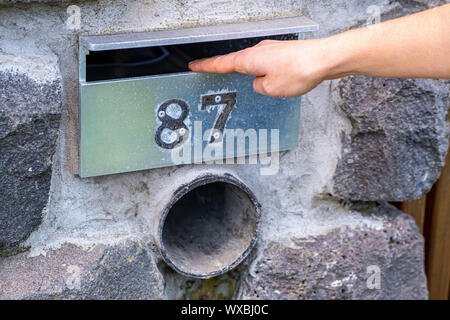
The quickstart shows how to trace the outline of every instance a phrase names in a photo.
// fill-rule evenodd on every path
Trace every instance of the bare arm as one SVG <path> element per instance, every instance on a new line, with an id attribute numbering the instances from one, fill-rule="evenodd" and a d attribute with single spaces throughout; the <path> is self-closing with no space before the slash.
<path id="1" fill-rule="evenodd" d="M 253 47 L 229 54 L 191 62 L 189 66 L 192 71 L 221 73 L 236 72 L 255 75 L 254 90 L 260 93 L 280 97 L 296 96 L 308 92 L 324 80 L 334 79 L 349 75 L 361 75 L 406 78 L 450 78 L 450 3 L 433 9 L 368 27 L 353 30 L 323 39 L 284 41 L 264 41 Z"/>

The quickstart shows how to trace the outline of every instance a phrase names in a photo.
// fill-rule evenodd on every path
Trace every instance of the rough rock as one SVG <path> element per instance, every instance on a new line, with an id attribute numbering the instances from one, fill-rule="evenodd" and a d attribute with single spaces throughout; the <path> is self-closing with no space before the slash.
<path id="1" fill-rule="evenodd" d="M 156 266 L 152 253 L 142 242 L 129 240 L 113 246 L 97 245 L 90 249 L 86 250 L 72 244 L 67 244 L 57 250 L 50 250 L 44 255 L 30 257 L 25 253 L 5 258 L 0 258 L 0 299 L 162 299 L 164 286 L 163 279 Z"/>
<path id="2" fill-rule="evenodd" d="M 338 86 L 341 99 L 340 106 L 352 124 L 351 136 L 342 135 L 342 153 L 334 177 L 334 195 L 347 199 L 369 201 L 377 200 L 394 201 L 404 201 L 417 199 L 429 190 L 440 174 L 448 147 L 448 131 L 447 112 L 450 105 L 449 99 L 450 81 L 388 79 L 356 76 L 342 79 Z"/>
<path id="3" fill-rule="evenodd" d="M 5 71 L 0 71 L 0 215 L 0 253 L 8 253 L 17 249 L 19 245 L 41 222 L 44 209 L 48 201 L 52 167 L 52 157 L 55 151 L 61 113 L 62 99 L 61 79 L 41 82 L 31 78 L 24 74 Z"/>
<path id="4" fill-rule="evenodd" d="M 428 295 L 424 270 L 423 248 L 425 243 L 414 222 L 413 218 L 400 212 L 392 206 L 382 204 L 369 213 L 375 219 L 384 219 L 384 228 L 380 230 L 365 228 L 348 228 L 336 229 L 325 235 L 303 239 L 292 239 L 294 246 L 287 246 L 278 242 L 270 242 L 264 248 L 261 255 L 244 282 L 243 298 L 250 299 L 426 299 Z M 380 280 L 378 288 L 375 273 L 379 271 Z"/>

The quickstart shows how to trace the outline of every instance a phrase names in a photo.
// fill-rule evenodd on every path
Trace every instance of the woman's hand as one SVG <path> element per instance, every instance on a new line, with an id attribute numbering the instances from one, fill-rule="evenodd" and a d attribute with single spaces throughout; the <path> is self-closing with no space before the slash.
<path id="1" fill-rule="evenodd" d="M 276 97 L 290 97 L 303 94 L 314 88 L 322 81 L 350 75 L 360 75 L 405 78 L 443 78 L 450 79 L 450 4 L 448 4 L 405 17 L 388 21 L 383 23 L 349 31 L 325 39 L 282 41 L 263 41 L 253 47 L 226 55 L 191 62 L 189 66 L 192 71 L 221 73 L 236 72 L 255 75 L 254 88 L 256 92 Z"/>
<path id="2" fill-rule="evenodd" d="M 318 85 L 324 78 L 327 73 L 327 64 L 324 63 L 327 59 L 326 49 L 323 44 L 323 40 L 319 39 L 318 40 L 294 41 L 285 41 L 265 40 L 252 47 L 239 51 L 225 55 L 204 59 L 194 61 L 189 64 L 189 68 L 193 71 L 198 72 L 207 72 L 222 73 L 237 72 L 256 76 L 253 83 L 254 90 L 259 93 L 276 97 L 289 97 L 301 95 L 309 91 Z"/>

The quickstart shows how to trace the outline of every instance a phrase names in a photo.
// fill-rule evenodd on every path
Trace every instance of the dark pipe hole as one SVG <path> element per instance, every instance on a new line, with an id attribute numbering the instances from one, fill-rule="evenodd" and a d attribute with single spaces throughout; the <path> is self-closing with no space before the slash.
<path id="1" fill-rule="evenodd" d="M 186 194 L 171 207 L 163 223 L 162 234 L 163 249 L 168 260 L 174 267 L 183 273 L 194 276 L 206 276 L 225 272 L 242 260 L 254 242 L 256 235 L 259 215 L 254 203 L 246 192 L 234 184 L 222 182 L 216 182 L 197 187 Z"/>

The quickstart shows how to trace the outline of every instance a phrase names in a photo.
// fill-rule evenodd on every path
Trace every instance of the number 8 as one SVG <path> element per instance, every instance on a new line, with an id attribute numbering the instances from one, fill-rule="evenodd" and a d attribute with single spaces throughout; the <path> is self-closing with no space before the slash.
<path id="1" fill-rule="evenodd" d="M 183 141 L 183 139 L 189 131 L 188 127 L 183 122 L 187 117 L 189 112 L 189 108 L 188 104 L 184 101 L 180 99 L 169 99 L 162 103 L 159 107 L 157 111 L 157 118 L 161 121 L 161 125 L 156 129 L 155 136 L 155 142 L 161 147 L 165 149 L 172 149 L 176 146 Z M 165 142 L 161 139 L 161 135 L 164 129 L 169 129 L 177 134 L 177 138 L 173 142 L 169 143 Z M 167 108 L 173 104 L 178 105 L 181 109 L 181 114 L 178 118 L 174 118 L 167 114 Z"/>

